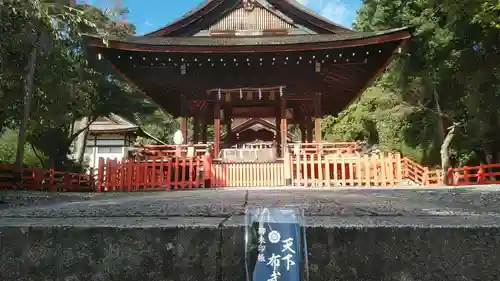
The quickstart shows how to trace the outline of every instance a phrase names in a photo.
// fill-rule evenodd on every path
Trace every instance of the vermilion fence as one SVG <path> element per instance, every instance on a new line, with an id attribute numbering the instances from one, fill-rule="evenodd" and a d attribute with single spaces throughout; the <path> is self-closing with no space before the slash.
<path id="1" fill-rule="evenodd" d="M 171 190 L 199 188 L 204 186 L 203 161 L 202 157 L 172 157 L 168 158 L 162 157 L 151 158 L 147 161 L 137 161 L 129 159 L 123 159 L 119 161 L 115 159 L 100 159 L 96 179 L 97 191 L 101 192 L 106 191 L 135 191 L 158 190 Z"/>
<path id="2" fill-rule="evenodd" d="M 452 185 L 456 186 L 465 185 L 479 185 L 496 184 L 500 184 L 500 164 L 485 164 L 487 165 L 471 166 L 460 168 L 450 168 L 448 171 L 448 182 Z"/>
<path id="3" fill-rule="evenodd" d="M 395 153 L 381 153 L 369 155 L 361 155 L 357 153 L 322 154 L 318 153 L 297 153 L 275 161 L 262 163 L 246 162 L 231 163 L 200 156 L 164 157 L 151 158 L 146 161 L 105 159 L 101 159 L 97 171 L 86 174 L 70 173 L 39 169 L 25 169 L 19 186 L 32 190 L 65 191 L 95 191 L 99 192 L 114 191 L 180 190 L 211 187 L 243 187 L 258 186 L 267 187 L 291 185 L 296 186 L 314 186 L 323 187 L 346 186 L 395 186 L 407 180 L 423 186 L 433 186 L 442 185 L 442 171 L 429 169 Z M 455 168 L 449 170 L 447 175 L 450 185 L 456 186 L 465 185 L 500 184 L 500 164 L 491 164 L 471 167 Z M 0 189 L 10 187 L 14 178 L 14 165 L 0 165 Z"/>
<path id="4" fill-rule="evenodd" d="M 25 168 L 21 177 L 21 182 L 18 183 L 19 186 L 26 189 L 35 190 L 62 191 L 95 191 L 94 181 L 89 174 L 84 174 L 65 172 L 58 172 L 51 169 L 47 170 L 34 168 Z M 0 189 L 10 188 L 14 179 L 14 172 L 15 168 L 14 165 L 10 165 L 0 164 Z"/>
<path id="5" fill-rule="evenodd" d="M 442 182 L 443 176 L 442 171 L 438 169 L 430 169 L 419 164 L 407 158 L 403 158 L 402 161 L 403 179 L 407 179 L 412 181 L 420 185 L 426 186 L 430 186 L 443 185 L 443 180 Z"/>

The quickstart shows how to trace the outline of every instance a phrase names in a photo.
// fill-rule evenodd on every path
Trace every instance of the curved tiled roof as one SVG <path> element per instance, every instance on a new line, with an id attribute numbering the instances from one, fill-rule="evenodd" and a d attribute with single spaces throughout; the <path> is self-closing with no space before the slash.
<path id="1" fill-rule="evenodd" d="M 127 45 L 134 50 L 139 50 L 142 46 L 151 48 L 155 48 L 155 51 L 161 51 L 161 46 L 212 47 L 222 46 L 229 47 L 250 46 L 256 49 L 261 46 L 295 45 L 306 44 L 335 43 L 341 48 L 343 43 L 351 43 L 356 41 L 358 45 L 363 45 L 408 39 L 411 36 L 408 28 L 404 27 L 389 30 L 372 32 L 358 32 L 335 34 L 325 34 L 267 37 L 158 37 L 130 36 L 125 38 L 113 37 L 106 38 L 109 43 L 108 47 L 120 49 L 127 49 Z M 96 47 L 105 47 L 100 36 L 92 35 L 85 35 L 89 45 Z"/>

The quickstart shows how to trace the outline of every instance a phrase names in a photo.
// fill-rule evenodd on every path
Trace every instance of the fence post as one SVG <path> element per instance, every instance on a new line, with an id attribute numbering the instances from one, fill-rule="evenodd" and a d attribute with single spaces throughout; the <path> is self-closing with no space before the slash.
<path id="1" fill-rule="evenodd" d="M 211 152 L 208 148 L 203 158 L 204 178 L 204 188 L 209 188 L 211 187 L 212 163 L 212 157 Z"/>
<path id="2" fill-rule="evenodd" d="M 469 177 L 468 170 L 468 166 L 464 166 L 463 169 L 463 176 L 464 184 L 469 184 Z"/>
<path id="3" fill-rule="evenodd" d="M 423 170 L 423 174 L 422 185 L 427 186 L 429 183 L 429 169 L 428 167 L 424 167 Z"/>
<path id="4" fill-rule="evenodd" d="M 403 174 L 406 178 L 407 176 L 407 167 L 406 167 L 404 159 L 401 158 L 401 154 L 400 153 L 396 153 L 395 156 L 395 169 L 396 167 L 395 175 L 395 179 L 396 183 L 401 183 L 403 180 Z"/>
<path id="5" fill-rule="evenodd" d="M 447 171 L 447 179 L 446 183 L 447 185 L 451 185 L 451 186 L 455 185 L 455 181 L 454 177 L 453 168 L 451 167 L 449 167 Z"/>
<path id="6" fill-rule="evenodd" d="M 285 150 L 284 159 L 284 168 L 285 180 L 285 184 L 286 186 L 290 186 L 292 184 L 291 173 L 291 155 L 287 149 Z"/>
<path id="7" fill-rule="evenodd" d="M 477 180 L 476 178 L 477 184 L 483 184 L 484 180 L 484 166 L 481 164 L 479 167 L 477 175 Z"/>

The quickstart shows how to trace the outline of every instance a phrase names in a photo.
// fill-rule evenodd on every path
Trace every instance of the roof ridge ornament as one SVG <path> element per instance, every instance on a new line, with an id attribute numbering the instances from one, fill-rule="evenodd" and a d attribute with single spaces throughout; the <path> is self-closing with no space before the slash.
<path id="1" fill-rule="evenodd" d="M 248 11 L 252 11 L 255 7 L 255 0 L 242 0 L 244 9 Z"/>

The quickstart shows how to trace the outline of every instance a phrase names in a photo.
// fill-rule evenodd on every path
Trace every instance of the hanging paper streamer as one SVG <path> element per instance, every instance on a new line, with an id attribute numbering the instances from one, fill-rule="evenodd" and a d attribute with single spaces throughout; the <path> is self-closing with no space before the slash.
<path id="1" fill-rule="evenodd" d="M 301 211 L 297 209 L 275 208 L 260 208 L 247 212 L 248 225 L 247 232 L 247 279 L 254 281 L 307 281 L 307 263 L 304 246 L 305 236 L 302 220 Z"/>

